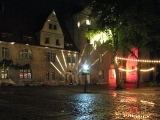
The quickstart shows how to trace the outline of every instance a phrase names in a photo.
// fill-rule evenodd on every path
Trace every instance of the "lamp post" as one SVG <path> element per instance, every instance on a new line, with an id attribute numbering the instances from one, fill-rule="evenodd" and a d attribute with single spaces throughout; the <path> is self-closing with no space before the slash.
<path id="1" fill-rule="evenodd" d="M 89 73 L 89 66 L 86 64 L 85 63 L 82 67 L 82 75 L 86 76 L 85 77 L 84 82 L 84 93 L 86 93 L 87 81 L 87 76 Z"/>

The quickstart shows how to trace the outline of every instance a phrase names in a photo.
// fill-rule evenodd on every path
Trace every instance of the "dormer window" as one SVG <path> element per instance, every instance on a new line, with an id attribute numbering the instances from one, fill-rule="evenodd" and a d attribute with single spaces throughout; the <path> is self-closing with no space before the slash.
<path id="1" fill-rule="evenodd" d="M 7 40 L 11 40 L 12 38 L 12 34 L 8 33 L 3 33 L 1 34 L 1 38 L 3 41 Z"/>
<path id="2" fill-rule="evenodd" d="M 23 41 L 27 41 L 27 36 L 23 36 Z"/>
<path id="3" fill-rule="evenodd" d="M 2 40 L 6 40 L 7 34 L 6 33 L 2 33 L 1 36 Z"/>
<path id="4" fill-rule="evenodd" d="M 32 37 L 28 36 L 23 36 L 23 41 L 31 41 L 32 39 Z"/>
<path id="5" fill-rule="evenodd" d="M 71 47 L 73 47 L 73 44 L 67 43 L 66 42 L 66 46 Z"/>

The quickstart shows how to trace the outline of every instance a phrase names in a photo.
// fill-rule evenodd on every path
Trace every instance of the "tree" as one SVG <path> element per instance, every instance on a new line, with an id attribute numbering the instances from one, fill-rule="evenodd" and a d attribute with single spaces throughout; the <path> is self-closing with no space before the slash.
<path id="1" fill-rule="evenodd" d="M 160 20 L 160 17 L 158 13 L 160 12 L 159 5 L 160 7 L 160 1 L 158 0 L 153 1 L 149 0 L 107 0 L 109 1 L 101 0 L 96 0 L 92 1 L 88 0 L 86 1 L 91 3 L 89 5 L 91 8 L 92 13 L 91 13 L 90 17 L 97 21 L 97 24 L 96 29 L 99 31 L 105 31 L 105 33 L 108 29 L 112 31 L 112 38 L 114 44 L 113 46 L 114 50 L 114 54 L 113 58 L 115 58 L 118 48 L 122 49 L 127 50 L 132 53 L 131 49 L 130 51 L 131 46 L 137 47 L 138 51 L 138 57 L 137 59 L 141 58 L 141 54 L 140 54 L 142 49 L 148 46 L 148 43 L 153 42 L 153 37 L 155 34 L 154 32 L 158 30 L 159 32 L 159 26 L 155 27 L 154 28 L 155 29 L 150 30 L 150 26 L 151 27 L 153 28 L 153 24 L 155 23 L 155 20 Z M 118 68 L 116 62 L 114 61 L 116 73 L 116 76 L 117 88 L 119 87 L 118 70 Z M 138 71 L 137 69 L 138 78 L 137 87 L 141 86 L 140 85 L 140 69 L 141 65 L 142 64 L 138 63 Z M 133 54 L 136 58 L 137 56 Z M 157 38 L 156 40 L 159 42 Z"/>

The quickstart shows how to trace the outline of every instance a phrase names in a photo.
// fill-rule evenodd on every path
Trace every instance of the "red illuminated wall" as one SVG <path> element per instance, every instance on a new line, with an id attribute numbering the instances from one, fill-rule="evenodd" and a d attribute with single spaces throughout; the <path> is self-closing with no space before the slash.
<path id="1" fill-rule="evenodd" d="M 137 71 L 128 72 L 126 71 L 126 82 L 128 82 L 132 83 L 137 82 L 137 76 L 138 78 L 137 74 Z M 135 69 L 137 66 L 138 62 L 134 61 L 127 60 L 126 65 L 126 70 L 130 70 Z M 138 49 L 134 47 L 130 50 L 136 55 L 136 57 L 138 57 Z M 128 55 L 128 59 L 137 59 L 135 57 L 135 55 L 134 57 L 131 53 Z"/>
<path id="2" fill-rule="evenodd" d="M 116 84 L 116 78 L 115 69 L 110 69 L 109 72 L 109 84 L 113 86 L 117 85 Z"/>

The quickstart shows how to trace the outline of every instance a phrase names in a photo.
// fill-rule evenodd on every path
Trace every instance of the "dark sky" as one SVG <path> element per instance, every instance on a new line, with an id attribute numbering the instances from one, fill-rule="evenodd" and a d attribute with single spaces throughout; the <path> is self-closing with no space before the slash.
<path id="1" fill-rule="evenodd" d="M 9 31 L 17 31 L 17 29 L 22 32 L 34 32 L 39 31 L 46 20 L 48 16 L 52 11 L 54 9 L 56 12 L 58 16 L 59 14 L 60 19 L 64 21 L 71 17 L 71 15 L 76 13 L 79 12 L 80 12 L 81 7 L 78 6 L 78 0 L 0 0 L 1 2 L 0 1 L 1 12 L 2 10 L 2 3 L 4 3 L 4 13 L 3 11 L 2 14 L 6 15 L 0 18 L 0 22 L 2 21 L 4 22 L 0 23 L 1 29 L 6 29 L 6 31 L 11 28 L 13 28 L 14 29 Z"/>
<path id="2" fill-rule="evenodd" d="M 2 3 L 2 1 L 4 2 L 4 10 L 9 11 L 20 11 L 26 14 L 36 15 L 37 14 L 44 14 L 49 12 L 53 10 L 54 9 L 58 12 L 62 14 L 65 14 L 67 12 L 71 12 L 71 14 L 73 14 L 80 11 L 81 8 L 78 5 L 78 0 L 7 0 L 1 0 L 1 5 Z"/>

